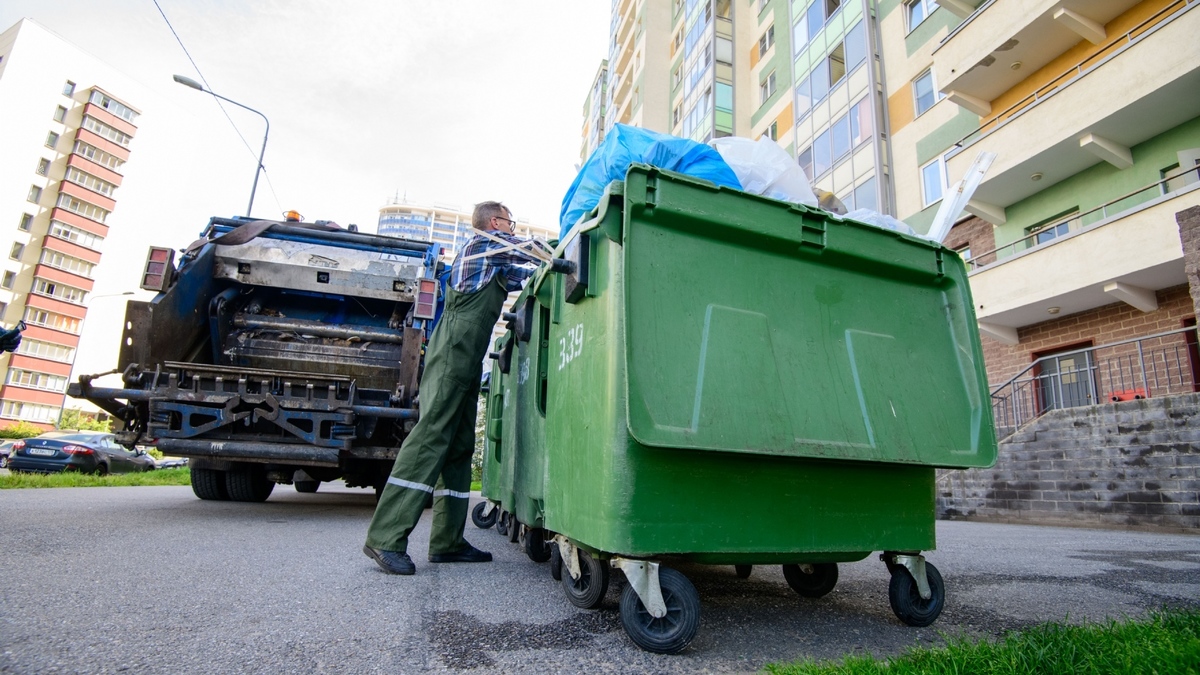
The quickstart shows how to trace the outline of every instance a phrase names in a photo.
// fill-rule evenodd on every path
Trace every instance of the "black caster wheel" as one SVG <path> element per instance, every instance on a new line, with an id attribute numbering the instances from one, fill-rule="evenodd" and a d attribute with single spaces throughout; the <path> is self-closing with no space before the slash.
<path id="1" fill-rule="evenodd" d="M 916 627 L 930 626 L 939 616 L 944 606 L 945 596 L 945 588 L 943 579 L 935 566 L 926 561 L 925 568 L 927 581 L 932 595 L 928 600 L 921 598 L 915 579 L 907 569 L 898 565 L 892 568 L 889 589 L 889 599 L 893 612 L 905 624 Z"/>
<path id="2" fill-rule="evenodd" d="M 561 575 L 561 581 L 569 601 L 575 606 L 584 609 L 595 609 L 600 605 L 607 591 L 610 578 L 610 570 L 608 565 L 582 550 L 578 550 L 578 558 L 580 569 L 580 577 L 573 580 L 564 562 L 564 569 Z"/>
<path id="3" fill-rule="evenodd" d="M 518 543 L 521 525 L 517 520 L 514 513 L 508 513 L 508 524 L 507 529 L 510 543 Z"/>
<path id="4" fill-rule="evenodd" d="M 800 595 L 807 598 L 820 598 L 832 591 L 838 581 L 838 571 L 836 563 L 818 563 L 809 565 L 799 565 L 791 564 L 782 566 L 785 578 L 791 588 Z"/>
<path id="5" fill-rule="evenodd" d="M 545 532 L 543 528 L 531 528 L 521 527 L 522 547 L 527 556 L 534 562 L 539 563 L 545 562 L 549 560 L 551 556 L 551 548 L 545 540 Z"/>
<path id="6" fill-rule="evenodd" d="M 472 509 L 471 516 L 472 521 L 475 526 L 481 529 L 488 529 L 497 523 L 499 512 L 498 508 L 492 508 L 490 512 L 484 517 L 484 510 L 490 505 L 486 502 L 481 502 Z"/>
<path id="7" fill-rule="evenodd" d="M 699 628 L 700 608 L 698 594 L 692 583 L 682 574 L 672 569 L 660 567 L 658 575 L 661 590 L 667 613 L 664 617 L 656 618 L 647 610 L 631 586 L 626 586 L 620 599 L 620 614 L 623 627 L 633 642 L 646 651 L 664 654 L 675 654 L 685 649 L 695 636 Z"/>
<path id="8" fill-rule="evenodd" d="M 508 532 L 508 516 L 507 512 L 500 512 L 498 518 L 496 525 L 496 531 L 503 536 L 507 536 Z"/>
<path id="9" fill-rule="evenodd" d="M 735 565 L 735 571 L 737 578 L 742 579 L 746 579 L 750 577 L 752 572 L 753 566 L 751 565 Z"/>
<path id="10" fill-rule="evenodd" d="M 560 550 L 556 542 L 549 544 L 551 550 L 550 559 L 550 572 L 553 580 L 558 581 L 562 581 L 562 574 L 563 562 Z"/>

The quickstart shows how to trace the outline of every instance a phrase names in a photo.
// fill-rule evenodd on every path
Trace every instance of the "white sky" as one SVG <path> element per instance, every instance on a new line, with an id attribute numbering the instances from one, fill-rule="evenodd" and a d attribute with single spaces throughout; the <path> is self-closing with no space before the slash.
<path id="1" fill-rule="evenodd" d="M 213 91 L 263 112 L 272 122 L 253 215 L 277 219 L 282 210 L 297 208 L 308 220 L 328 219 L 374 231 L 379 208 L 399 193 L 413 202 L 463 206 L 489 199 L 504 200 L 518 217 L 556 229 L 560 203 L 578 164 L 583 102 L 607 48 L 610 0 L 393 0 L 386 2 L 298 0 L 158 0 Z M 225 106 L 251 148 L 247 149 L 210 96 L 172 82 L 173 73 L 200 79 L 151 0 L 3 0 L 0 4 L 0 31 L 27 16 L 136 81 L 151 94 L 124 95 L 143 112 L 113 217 L 74 373 L 98 372 L 114 366 L 124 299 L 100 296 L 135 289 L 148 244 L 185 247 L 212 216 L 244 215 L 263 134 L 262 118 L 232 106 Z"/>

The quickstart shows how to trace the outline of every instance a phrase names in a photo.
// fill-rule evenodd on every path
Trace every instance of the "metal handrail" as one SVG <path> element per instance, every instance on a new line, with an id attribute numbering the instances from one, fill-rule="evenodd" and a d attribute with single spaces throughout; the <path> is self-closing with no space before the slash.
<path id="1" fill-rule="evenodd" d="M 1114 401 L 1191 391 L 1199 384 L 1192 375 L 1191 354 L 1180 355 L 1181 348 L 1191 351 L 1189 341 L 1146 347 L 1146 342 L 1188 334 L 1196 335 L 1197 327 L 1191 326 L 1159 333 L 1040 357 L 1002 384 L 991 390 L 993 416 L 998 428 L 1008 428 L 1012 433 L 1051 410 L 1100 403 L 1102 383 Z M 1045 375 L 1033 373 L 1047 362 L 1087 354 L 1084 367 L 1056 371 Z M 1098 352 L 1112 350 L 1113 354 L 1105 360 L 1098 359 Z M 1078 397 L 1091 403 L 1069 404 L 1069 397 Z M 1117 348 L 1136 344 L 1136 350 Z"/>
<path id="2" fill-rule="evenodd" d="M 1151 33 L 1150 28 L 1157 28 L 1159 23 L 1165 24 L 1172 16 L 1194 9 L 1199 0 L 1176 0 L 1172 4 L 1156 13 L 1098 51 L 1084 59 L 1034 92 L 993 117 L 954 143 L 947 156 L 954 156 L 978 139 L 967 141 L 978 135 L 981 139 L 996 129 L 982 133 L 985 129 L 999 122 L 1001 126 L 1025 111 L 1034 107 L 1043 100 L 1064 89 L 1090 71 L 1123 52 Z M 1062 81 L 1069 76 L 1073 76 L 1067 82 Z M 1091 62 L 1091 67 L 1084 69 Z"/>
<path id="3" fill-rule="evenodd" d="M 1002 258 L 997 254 L 1003 250 L 1012 248 L 1015 252 L 1018 246 L 1035 238 L 1044 232 L 1075 221 L 1081 221 L 1085 218 L 1098 212 L 1102 215 L 1098 223 L 1110 217 L 1107 208 L 1146 191 L 1184 177 L 1190 174 L 1195 174 L 1200 181 L 1200 165 L 1170 177 L 1161 179 L 1137 190 L 1128 193 L 1082 213 L 1077 213 L 1061 220 L 1051 223 L 1021 238 L 981 253 L 972 256 L 966 261 L 971 271 L 997 261 L 995 260 L 985 263 L 980 261 L 988 256 L 996 254 L 997 260 Z M 1112 214 L 1118 215 L 1139 206 L 1142 202 Z M 1048 245 L 1057 241 L 1060 237 L 1056 237 L 1043 245 Z M 1041 243 L 1027 247 L 1031 249 L 1041 245 Z M 1167 193 L 1160 196 L 1166 196 L 1174 193 Z"/>

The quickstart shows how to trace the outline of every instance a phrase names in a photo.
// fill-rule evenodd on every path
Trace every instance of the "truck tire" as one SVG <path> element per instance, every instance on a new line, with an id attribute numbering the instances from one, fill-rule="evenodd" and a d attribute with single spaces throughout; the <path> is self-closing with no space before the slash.
<path id="1" fill-rule="evenodd" d="M 261 502 L 266 500 L 274 488 L 274 483 L 267 479 L 262 465 L 247 465 L 237 466 L 226 473 L 226 488 L 230 499 L 234 501 L 247 502 Z"/>
<path id="2" fill-rule="evenodd" d="M 190 480 L 193 492 L 200 500 L 216 500 L 225 501 L 229 500 L 229 495 L 226 489 L 225 471 L 190 467 Z"/>

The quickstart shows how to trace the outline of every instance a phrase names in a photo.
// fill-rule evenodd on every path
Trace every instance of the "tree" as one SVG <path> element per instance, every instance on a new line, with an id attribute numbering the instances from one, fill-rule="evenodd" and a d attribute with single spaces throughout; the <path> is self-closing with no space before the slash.
<path id="1" fill-rule="evenodd" d="M 106 432 L 110 430 L 110 422 L 100 422 L 80 409 L 70 409 L 64 408 L 58 424 L 57 423 L 56 428 L 61 430 L 104 431 Z"/>

